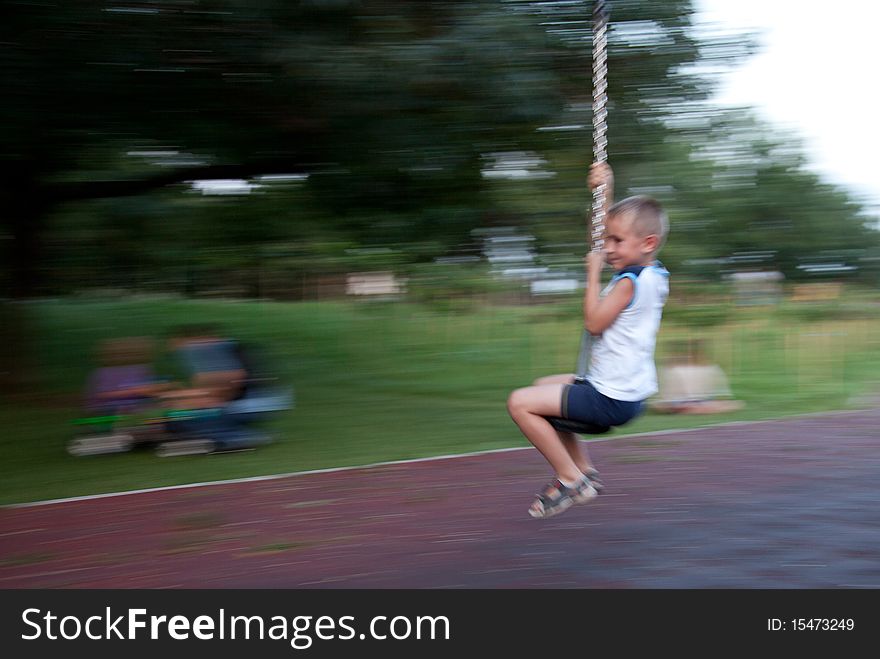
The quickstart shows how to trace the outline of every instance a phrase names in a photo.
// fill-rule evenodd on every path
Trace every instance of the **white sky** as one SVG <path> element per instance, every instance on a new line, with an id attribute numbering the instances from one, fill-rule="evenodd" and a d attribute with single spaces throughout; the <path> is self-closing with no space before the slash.
<path id="1" fill-rule="evenodd" d="M 863 199 L 873 212 L 880 214 L 880 113 L 877 106 L 880 98 L 880 4 L 870 0 L 837 0 L 820 2 L 815 0 L 695 0 L 695 20 L 733 29 L 745 28 L 758 32 L 759 52 L 725 77 L 716 101 L 725 105 L 751 105 L 773 125 L 791 128 L 801 135 L 813 169 L 829 182 L 841 184 Z"/>

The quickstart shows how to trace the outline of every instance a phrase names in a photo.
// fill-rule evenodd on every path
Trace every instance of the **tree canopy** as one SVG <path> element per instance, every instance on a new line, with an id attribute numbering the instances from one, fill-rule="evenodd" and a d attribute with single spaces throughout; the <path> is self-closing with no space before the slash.
<path id="1" fill-rule="evenodd" d="M 0 51 L 4 103 L 0 105 L 0 158 L 3 162 L 4 288 L 14 297 L 63 292 L 101 280 L 136 286 L 148 278 L 161 287 L 195 269 L 252 272 L 268 254 L 295 268 L 321 268 L 354 248 L 387 248 L 403 261 L 429 260 L 461 245 L 477 227 L 500 222 L 526 226 L 546 242 L 578 240 L 583 234 L 584 176 L 590 157 L 590 2 L 341 0 L 158 0 L 129 3 L 85 0 L 57 5 L 6 3 Z M 776 140 L 744 113 L 722 114 L 705 105 L 712 81 L 698 71 L 708 60 L 731 61 L 750 53 L 748 40 L 696 38 L 690 0 L 614 1 L 609 46 L 609 156 L 618 174 L 619 192 L 646 191 L 659 196 L 671 209 L 670 257 L 681 264 L 694 255 L 713 257 L 774 246 L 781 267 L 796 277 L 802 255 L 849 245 L 876 246 L 876 237 L 847 196 L 806 172 L 798 148 Z M 249 195 L 204 196 L 192 190 L 192 180 L 241 179 L 250 182 Z M 504 168 L 519 153 L 538 166 L 525 177 L 506 176 Z M 486 175 L 494 162 L 501 176 Z"/>

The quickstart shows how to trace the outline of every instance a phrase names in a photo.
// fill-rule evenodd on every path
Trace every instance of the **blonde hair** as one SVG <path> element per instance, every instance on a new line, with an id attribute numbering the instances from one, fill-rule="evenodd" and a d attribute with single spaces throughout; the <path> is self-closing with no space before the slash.
<path id="1" fill-rule="evenodd" d="M 608 217 L 628 215 L 631 219 L 631 225 L 634 231 L 641 237 L 655 234 L 658 238 L 657 252 L 664 245 L 669 229 L 668 218 L 660 203 L 654 198 L 643 195 L 636 195 L 624 199 L 611 206 L 608 211 Z"/>

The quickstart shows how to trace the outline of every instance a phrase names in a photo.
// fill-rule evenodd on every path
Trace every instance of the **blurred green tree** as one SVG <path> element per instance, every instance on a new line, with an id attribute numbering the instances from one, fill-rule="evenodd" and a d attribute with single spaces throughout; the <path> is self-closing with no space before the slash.
<path id="1" fill-rule="evenodd" d="M 178 0 L 83 0 L 73 3 L 6 2 L 0 28 L 0 144 L 2 223 L 0 284 L 5 297 L 24 298 L 104 280 L 135 287 L 150 272 L 157 285 L 193 289 L 201 272 L 244 273 L 249 294 L 260 294 L 264 258 L 292 271 L 353 248 L 389 246 L 394 259 L 427 260 L 464 241 L 479 224 L 510 221 L 531 227 L 544 242 L 582 240 L 583 226 L 571 210 L 588 206 L 583 178 L 590 159 L 590 1 L 541 2 L 530 0 Z M 849 199 L 803 172 L 790 152 L 761 140 L 740 140 L 743 128 L 703 103 L 711 89 L 711 67 L 749 54 L 748 39 L 696 34 L 691 0 L 614 0 L 609 48 L 609 154 L 618 174 L 618 193 L 648 192 L 668 202 L 674 219 L 669 253 L 674 263 L 754 248 L 767 240 L 753 228 L 779 221 L 772 239 L 798 238 L 779 252 L 783 266 L 795 274 L 798 255 L 828 244 L 829 217 L 841 233 L 840 242 L 871 240 Z M 194 180 L 243 179 L 262 186 L 247 197 L 185 195 Z M 740 187 L 727 185 L 733 145 L 755 175 Z M 517 154 L 538 165 L 529 177 L 512 175 Z M 302 177 L 289 185 L 259 178 L 273 174 Z"/>
<path id="2" fill-rule="evenodd" d="M 253 2 L 242 0 L 156 1 L 129 3 L 87 0 L 54 6 L 8 2 L 2 32 L 0 157 L 7 173 L 2 184 L 8 255 L 5 282 L 12 297 L 26 297 L 40 292 L 45 231 L 52 211 L 78 201 L 143 194 L 170 185 L 206 178 L 246 178 L 268 174 L 308 174 L 309 200 L 322 209 L 326 220 L 355 243 L 403 243 L 433 240 L 439 248 L 457 242 L 479 223 L 492 201 L 486 197 L 485 154 L 521 150 L 574 149 L 583 168 L 589 159 L 589 129 L 570 134 L 541 130 L 562 121 L 589 123 L 590 2 L 315 0 Z M 666 129 L 657 119 L 673 108 L 705 94 L 705 82 L 680 70 L 702 55 L 689 30 L 690 0 L 670 2 L 615 2 L 611 55 L 612 136 L 615 158 L 625 164 L 651 161 Z M 254 237 L 266 230 L 260 214 L 241 208 Z M 109 216 L 109 232 L 128 214 Z"/>

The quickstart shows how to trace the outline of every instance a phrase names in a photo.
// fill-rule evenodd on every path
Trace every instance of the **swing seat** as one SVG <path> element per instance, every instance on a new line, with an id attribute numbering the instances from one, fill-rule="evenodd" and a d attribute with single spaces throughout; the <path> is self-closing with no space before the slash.
<path id="1" fill-rule="evenodd" d="M 584 435 L 595 435 L 607 433 L 611 430 L 611 427 L 557 417 L 545 417 L 550 424 L 558 431 L 569 432 Z"/>

